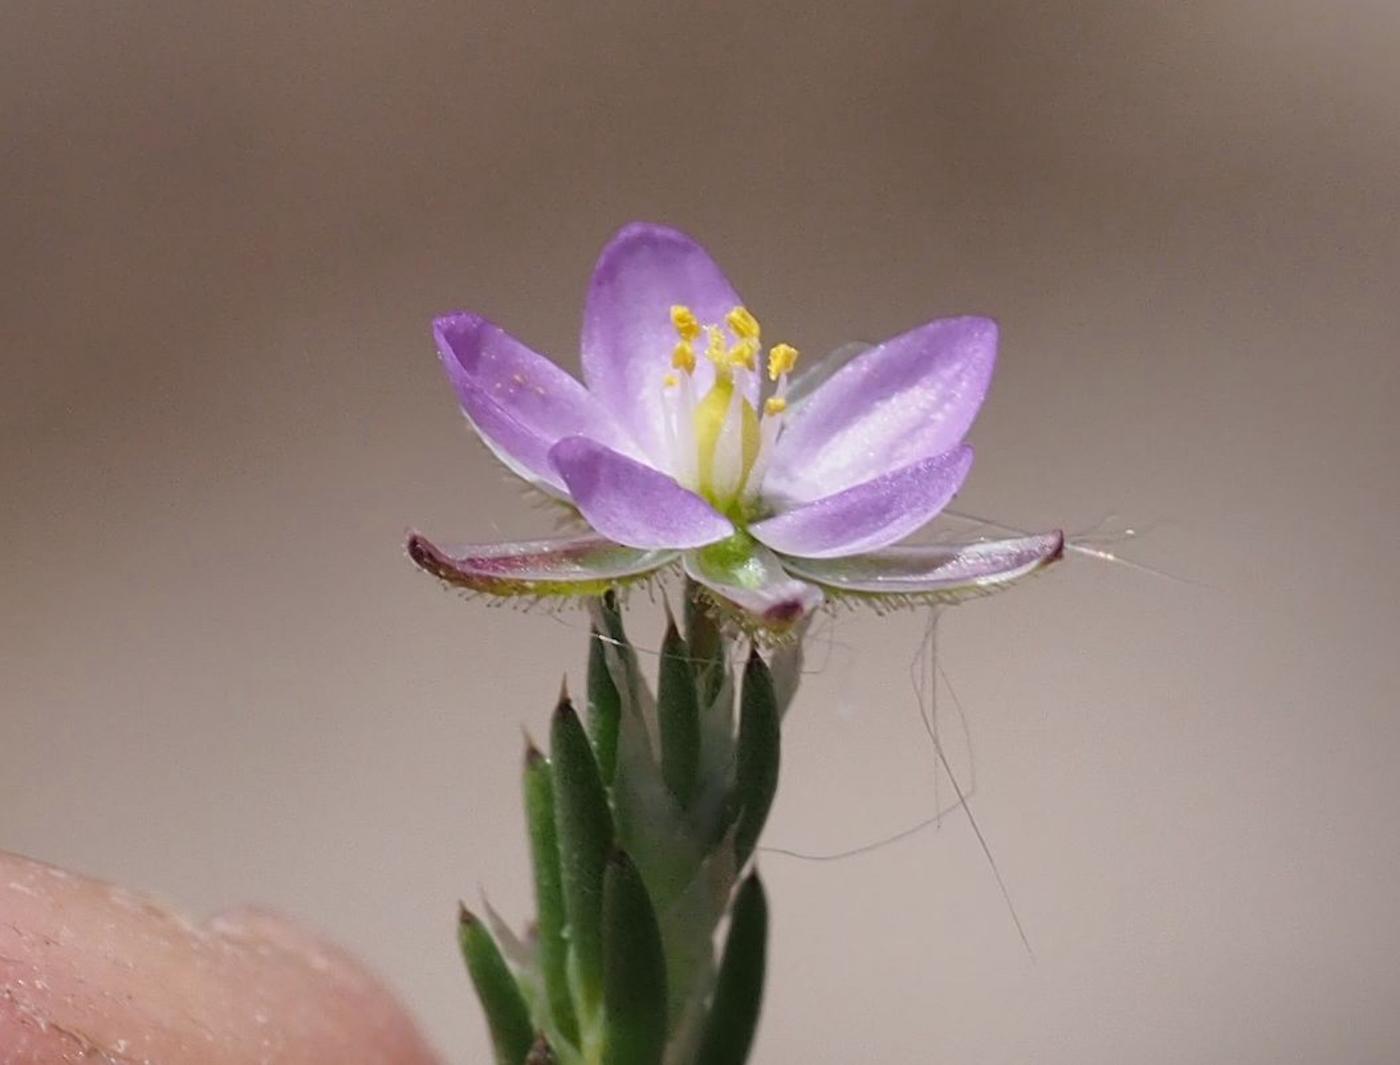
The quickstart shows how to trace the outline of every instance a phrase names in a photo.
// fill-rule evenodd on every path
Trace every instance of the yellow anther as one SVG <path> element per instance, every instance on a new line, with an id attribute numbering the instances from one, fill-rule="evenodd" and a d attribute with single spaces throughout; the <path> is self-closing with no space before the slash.
<path id="1" fill-rule="evenodd" d="M 728 350 L 723 332 L 718 326 L 706 326 L 707 338 L 706 356 L 718 367 L 726 367 L 728 363 Z"/>
<path id="2" fill-rule="evenodd" d="M 746 308 L 739 306 L 732 309 L 726 316 L 726 321 L 736 337 L 750 341 L 757 341 L 760 336 L 760 327 L 758 322 Z"/>
<path id="3" fill-rule="evenodd" d="M 728 351 L 728 361 L 731 366 L 743 366 L 752 371 L 756 366 L 756 359 L 759 348 L 758 341 L 751 339 L 743 339 Z"/>
<path id="4" fill-rule="evenodd" d="M 663 385 L 667 388 L 676 388 L 679 384 L 679 379 L 676 374 L 668 373 L 663 378 Z"/>
<path id="5" fill-rule="evenodd" d="M 674 369 L 681 370 L 688 374 L 693 373 L 696 365 L 696 356 L 691 341 L 684 340 L 677 344 L 673 352 L 671 363 Z"/>
<path id="6" fill-rule="evenodd" d="M 777 415 L 782 413 L 786 410 L 788 405 L 786 399 L 774 395 L 766 400 L 764 406 L 766 415 Z"/>
<path id="7" fill-rule="evenodd" d="M 697 339 L 701 332 L 701 325 L 693 312 L 689 307 L 682 305 L 673 305 L 670 309 L 670 316 L 672 324 L 683 341 L 690 343 Z"/>
<path id="8" fill-rule="evenodd" d="M 775 381 L 792 370 L 799 356 L 798 350 L 784 342 L 774 346 L 770 351 L 768 357 L 768 372 L 770 379 Z"/>

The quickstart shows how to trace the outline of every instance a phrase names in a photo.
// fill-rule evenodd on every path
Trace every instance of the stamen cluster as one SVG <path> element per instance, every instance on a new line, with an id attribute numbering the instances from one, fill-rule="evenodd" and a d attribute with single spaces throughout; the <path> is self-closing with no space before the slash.
<path id="1" fill-rule="evenodd" d="M 703 496 L 733 520 L 741 521 L 756 498 L 787 412 L 788 378 L 800 354 L 793 346 L 781 342 L 768 350 L 764 375 L 759 368 L 762 347 L 760 322 L 743 306 L 736 306 L 726 314 L 724 324 L 701 322 L 690 307 L 675 304 L 670 310 L 670 319 L 678 338 L 671 357 L 671 371 L 662 378 L 667 400 L 666 428 L 671 458 L 671 474 L 680 483 Z M 696 345 L 703 334 L 705 341 L 704 357 L 713 366 L 713 383 L 703 395 L 698 394 Z M 759 409 L 754 402 L 764 389 L 763 376 L 767 378 L 768 395 Z"/>

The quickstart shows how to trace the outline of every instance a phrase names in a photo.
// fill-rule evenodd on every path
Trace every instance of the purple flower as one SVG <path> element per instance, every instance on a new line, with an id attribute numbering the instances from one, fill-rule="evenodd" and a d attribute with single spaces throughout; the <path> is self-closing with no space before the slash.
<path id="1" fill-rule="evenodd" d="M 849 345 L 800 373 L 798 351 L 784 343 L 765 348 L 760 327 L 710 256 L 692 239 L 670 228 L 638 223 L 623 228 L 605 248 L 595 269 L 586 305 L 582 339 L 583 384 L 481 316 L 462 312 L 437 319 L 434 331 L 444 368 L 472 425 L 499 460 L 532 485 L 574 508 L 593 531 L 573 538 L 441 550 L 415 532 L 407 545 L 413 561 L 450 584 L 495 595 L 593 595 L 678 562 L 746 627 L 780 631 L 811 613 L 828 594 L 928 600 L 995 589 L 1060 557 L 1062 533 L 953 545 L 891 547 L 939 514 L 958 490 L 972 465 L 972 450 L 962 442 L 986 394 L 996 357 L 997 329 L 991 320 L 971 317 L 935 320 L 873 347 Z"/>

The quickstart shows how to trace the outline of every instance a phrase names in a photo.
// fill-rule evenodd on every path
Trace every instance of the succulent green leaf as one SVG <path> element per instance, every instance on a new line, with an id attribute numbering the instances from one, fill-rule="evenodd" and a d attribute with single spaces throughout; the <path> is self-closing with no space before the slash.
<path id="1" fill-rule="evenodd" d="M 486 926 L 463 906 L 459 915 L 459 944 L 467 967 L 486 1017 L 498 1065 L 522 1065 L 535 1039 L 535 1034 L 526 1002 L 517 983 Z"/>
<path id="2" fill-rule="evenodd" d="M 736 897 L 710 1011 L 695 1060 L 700 1065 L 744 1065 L 750 1052 L 759 1017 L 765 977 L 768 914 L 765 894 L 755 873 L 746 879 Z"/>
<path id="3" fill-rule="evenodd" d="M 666 1044 L 668 1011 L 666 962 L 655 910 L 639 871 L 624 851 L 614 851 L 607 865 L 603 909 L 605 1051 L 602 1059 L 609 1065 L 660 1065 Z"/>
<path id="4" fill-rule="evenodd" d="M 753 650 L 745 667 L 741 697 L 740 722 L 737 750 L 734 799 L 736 810 L 735 841 L 738 863 L 742 867 L 752 853 L 768 815 L 777 787 L 780 763 L 780 717 L 771 673 L 760 655 Z"/>
<path id="5" fill-rule="evenodd" d="M 697 790 L 701 742 L 700 711 L 695 674 L 691 664 L 689 648 L 673 622 L 669 621 L 661 651 L 657 702 L 663 779 L 682 809 L 691 807 Z"/>
<path id="6" fill-rule="evenodd" d="M 581 1004 L 590 1014 L 599 1004 L 602 988 L 602 951 L 601 928 L 604 872 L 613 843 L 613 827 L 607 797 L 587 735 L 570 702 L 565 696 L 555 711 L 551 729 L 552 767 L 556 827 L 560 854 L 563 894 Z"/>
<path id="7" fill-rule="evenodd" d="M 579 1041 L 579 1031 L 568 978 L 567 913 L 564 900 L 552 770 L 548 760 L 531 744 L 527 750 L 524 777 L 524 797 L 534 876 L 537 923 L 536 938 L 540 971 L 551 1016 L 558 1032 L 576 1046 Z"/>
<path id="8" fill-rule="evenodd" d="M 607 663 L 607 637 L 594 625 L 591 630 L 587 676 L 587 696 L 588 728 L 594 747 L 601 776 L 606 786 L 611 786 L 616 772 L 621 706 L 621 698 Z"/>

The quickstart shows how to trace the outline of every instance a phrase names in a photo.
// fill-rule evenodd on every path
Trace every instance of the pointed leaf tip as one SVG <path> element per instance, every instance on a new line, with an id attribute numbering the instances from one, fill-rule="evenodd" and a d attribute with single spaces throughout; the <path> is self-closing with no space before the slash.
<path id="1" fill-rule="evenodd" d="M 556 1065 L 558 1060 L 546 1036 L 541 1032 L 525 1060 L 524 1065 Z"/>

